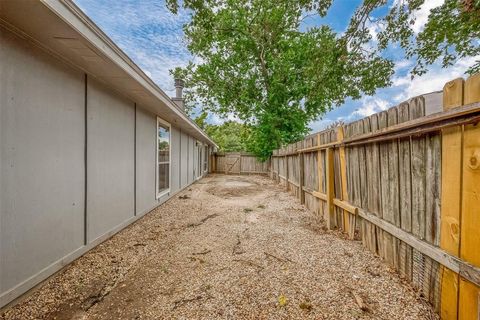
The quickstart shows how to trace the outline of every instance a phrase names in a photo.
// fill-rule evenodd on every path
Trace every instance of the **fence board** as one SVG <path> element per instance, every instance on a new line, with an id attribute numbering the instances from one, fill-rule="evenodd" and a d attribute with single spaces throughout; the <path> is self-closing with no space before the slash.
<path id="1" fill-rule="evenodd" d="M 480 195 L 480 123 L 465 125 L 464 129 L 463 150 L 463 172 L 462 201 L 460 241 L 460 257 L 464 260 L 474 265 L 480 266 L 480 215 L 478 211 Z M 480 288 L 470 283 L 462 278 L 460 278 L 459 299 L 462 302 L 459 306 L 458 315 L 460 319 L 475 319 L 480 313 Z M 480 101 L 480 73 L 468 78 L 465 83 L 464 99 L 464 103 L 467 104 Z"/>
<path id="2" fill-rule="evenodd" d="M 370 209 L 372 203 L 374 183 L 375 183 L 373 172 L 372 145 L 365 145 L 361 151 L 361 159 L 360 161 L 364 163 L 359 170 L 363 173 L 362 180 L 363 178 L 362 189 L 362 207 Z M 363 225 L 362 238 L 365 246 L 372 252 L 377 252 L 377 246 L 375 226 L 368 221 L 362 219 L 362 227 Z M 370 118 L 363 118 L 363 133 L 368 133 L 372 131 Z"/>
<path id="3" fill-rule="evenodd" d="M 400 225 L 402 229 L 408 232 L 411 232 L 412 218 L 412 209 L 411 205 L 412 201 L 411 174 L 411 151 L 410 138 L 401 138 L 398 143 L 399 145 L 399 185 L 400 205 Z M 400 240 L 399 245 L 399 271 L 407 280 L 412 281 L 412 267 L 413 251 L 412 247 L 408 245 L 404 242 Z M 405 102 L 398 105 L 398 123 L 402 123 L 410 120 L 409 104 Z"/>
<path id="4" fill-rule="evenodd" d="M 442 130 L 442 193 L 441 204 L 442 208 L 441 215 L 440 247 L 449 253 L 455 256 L 459 256 L 459 242 L 461 199 L 461 185 L 459 179 L 462 173 L 461 168 L 462 140 L 463 130 L 461 126 L 447 128 Z M 459 283 L 458 274 L 449 269 L 443 267 L 442 274 L 441 305 L 441 310 L 440 314 L 442 319 L 457 319 L 458 309 L 458 291 Z M 463 105 L 463 79 L 456 79 L 446 84 L 444 88 L 443 99 L 443 106 L 445 111 L 446 110 Z"/>
<path id="5" fill-rule="evenodd" d="M 400 228 L 400 219 L 399 196 L 399 166 L 398 161 L 399 157 L 398 150 L 398 140 L 393 140 L 388 143 L 388 172 L 389 188 L 388 190 L 389 194 L 388 198 L 389 200 L 388 207 L 389 211 L 388 216 L 393 220 L 389 221 Z M 398 271 L 399 263 L 399 242 L 394 236 L 392 240 L 393 246 L 393 265 Z M 398 107 L 393 107 L 388 110 L 388 127 L 398 124 Z"/>

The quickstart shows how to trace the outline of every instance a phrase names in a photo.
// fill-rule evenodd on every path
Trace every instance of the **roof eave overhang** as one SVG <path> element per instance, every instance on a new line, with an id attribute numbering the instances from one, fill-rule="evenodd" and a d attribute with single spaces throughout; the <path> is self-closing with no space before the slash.
<path id="1" fill-rule="evenodd" d="M 123 51 L 70 0 L 40 0 L 41 5 L 26 1 L 3 2 L 0 18 L 31 38 L 36 43 L 57 56 L 94 77 L 121 94 L 134 101 L 151 112 L 157 114 L 197 139 L 213 146 L 217 147 L 211 138 L 171 100 Z M 85 46 L 84 50 L 91 50 L 91 55 L 99 55 L 92 58 L 91 64 L 75 51 L 61 46 L 61 41 L 71 40 L 70 37 Z M 30 15 L 38 14 L 38 19 L 25 19 L 28 13 L 19 13 L 30 9 Z M 48 24 L 48 28 L 42 28 L 42 24 Z M 54 20 L 59 18 L 64 24 Z M 44 9 L 48 9 L 50 13 L 46 13 Z"/>

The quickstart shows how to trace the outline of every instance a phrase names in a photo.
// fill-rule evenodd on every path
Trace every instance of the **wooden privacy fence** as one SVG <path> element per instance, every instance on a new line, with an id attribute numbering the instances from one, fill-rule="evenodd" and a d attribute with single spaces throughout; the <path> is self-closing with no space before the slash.
<path id="1" fill-rule="evenodd" d="M 268 174 L 270 171 L 270 159 L 264 162 L 260 161 L 252 154 L 241 152 L 230 152 L 226 153 L 214 153 L 212 156 L 212 166 L 211 171 L 213 172 L 229 174 Z"/>
<path id="2" fill-rule="evenodd" d="M 271 176 L 293 193 L 310 209 L 322 216 L 330 229 L 340 228 L 353 237 L 359 237 L 367 248 L 384 259 L 417 288 L 432 303 L 443 319 L 480 319 L 480 96 L 480 73 L 465 80 L 459 79 L 448 82 L 441 93 L 419 96 L 392 108 L 346 125 L 312 135 L 301 141 L 275 151 L 272 157 Z"/>

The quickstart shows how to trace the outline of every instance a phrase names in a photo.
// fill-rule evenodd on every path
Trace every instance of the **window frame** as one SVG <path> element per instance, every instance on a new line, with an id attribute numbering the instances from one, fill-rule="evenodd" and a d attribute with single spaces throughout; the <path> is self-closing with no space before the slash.
<path id="1" fill-rule="evenodd" d="M 195 180 L 199 180 L 203 175 L 202 169 L 203 167 L 202 163 L 202 159 L 201 155 L 203 147 L 203 143 L 201 141 L 197 140 L 196 141 L 196 145 L 195 143 L 197 157 L 197 161 L 196 166 L 198 166 L 199 167 L 193 169 L 199 172 L 195 172 L 196 176 Z"/>
<path id="2" fill-rule="evenodd" d="M 171 155 L 172 145 L 171 143 L 172 139 L 172 132 L 170 123 L 157 116 L 156 131 L 156 139 L 155 152 L 156 156 L 155 181 L 155 192 L 157 200 L 166 195 L 170 193 L 171 189 L 171 166 L 172 159 Z M 168 127 L 169 137 L 169 158 L 168 162 L 165 161 L 159 162 L 159 152 L 158 148 L 159 144 L 159 136 L 158 132 L 160 127 Z M 165 164 L 168 163 L 169 169 L 169 173 L 168 188 L 159 192 L 159 164 Z"/>
<path id="3" fill-rule="evenodd" d="M 204 146 L 204 151 L 203 149 L 204 154 L 204 158 L 203 169 L 202 167 L 203 171 L 204 174 L 208 172 L 208 161 L 209 157 L 208 152 L 208 146 L 206 143 Z"/>

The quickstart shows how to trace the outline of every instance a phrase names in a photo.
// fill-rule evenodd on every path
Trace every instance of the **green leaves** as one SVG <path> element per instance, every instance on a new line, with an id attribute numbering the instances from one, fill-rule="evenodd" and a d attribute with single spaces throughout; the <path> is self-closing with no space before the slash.
<path id="1" fill-rule="evenodd" d="M 206 113 L 204 113 L 194 121 L 202 123 L 205 125 L 203 127 L 199 124 L 206 132 L 215 142 L 219 147 L 219 152 L 236 152 L 243 151 L 247 150 L 248 137 L 250 136 L 250 130 L 249 126 L 236 122 L 232 121 L 228 121 L 220 125 L 210 125 L 205 123 L 205 119 Z"/>
<path id="2" fill-rule="evenodd" d="M 443 4 L 431 10 L 424 28 L 419 32 L 418 27 L 415 28 L 415 17 L 419 9 L 428 4 L 426 0 L 406 0 L 395 2 L 386 15 L 373 22 L 382 27 L 382 31 L 378 34 L 378 41 L 377 50 L 383 50 L 393 43 L 397 43 L 405 50 L 407 58 L 415 60 L 416 64 L 411 72 L 412 76 L 421 75 L 427 72 L 427 66 L 440 61 L 443 67 L 447 67 L 457 62 L 459 58 L 472 57 L 480 57 L 480 0 L 445 0 Z M 383 0 L 365 0 L 363 4 L 357 11 L 351 21 L 346 35 L 352 42 L 368 37 L 368 25 L 372 20 L 371 13 L 376 9 L 386 4 Z M 471 74 L 480 71 L 480 59 L 476 59 L 466 72 Z"/>
<path id="3" fill-rule="evenodd" d="M 362 47 L 369 41 L 368 37 L 349 42 L 327 26 L 315 27 L 301 33 L 299 26 L 304 16 L 314 10 L 325 16 L 332 0 L 296 0 L 185 0 L 182 5 L 192 13 L 192 19 L 184 28 L 189 50 L 197 59 L 186 68 L 173 71 L 185 78 L 187 107 L 200 106 L 207 112 L 213 112 L 224 117 L 233 114 L 245 122 L 251 135 L 246 141 L 246 147 L 261 158 L 266 159 L 274 149 L 302 138 L 309 130 L 306 125 L 349 97 L 359 98 L 364 94 L 373 94 L 377 88 L 389 85 L 394 65 L 376 53 L 366 52 Z M 173 1 L 168 6 L 174 11 L 176 7 Z"/>

